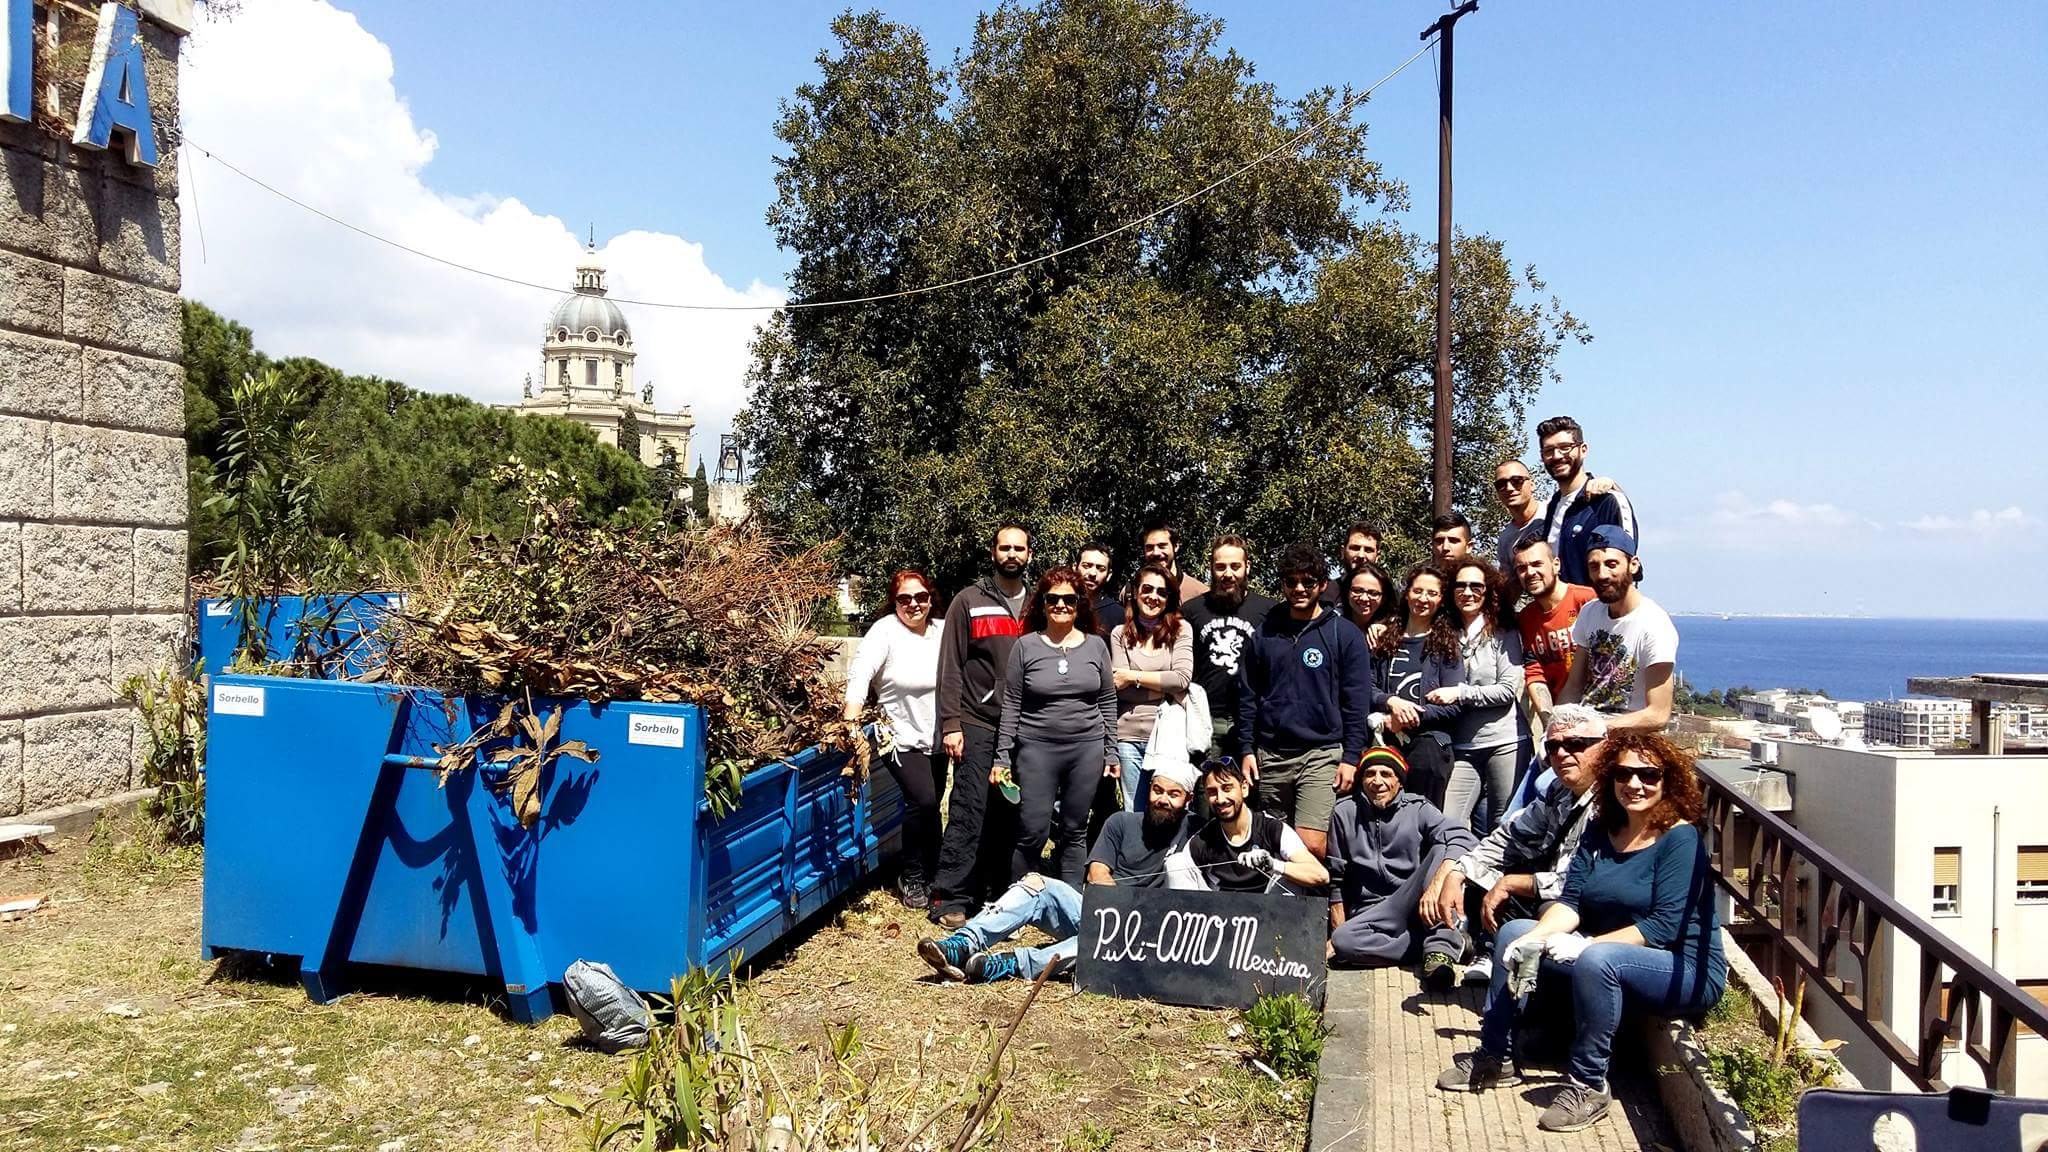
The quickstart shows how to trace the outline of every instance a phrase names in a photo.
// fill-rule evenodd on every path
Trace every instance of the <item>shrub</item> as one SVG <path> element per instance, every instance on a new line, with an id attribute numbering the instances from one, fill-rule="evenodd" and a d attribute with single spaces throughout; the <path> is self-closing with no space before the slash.
<path id="1" fill-rule="evenodd" d="M 1301 994 L 1265 995 L 1242 1014 L 1247 1036 L 1258 1057 L 1279 1075 L 1286 1078 L 1311 1077 L 1315 1074 L 1324 1042 L 1330 1031 L 1319 1012 Z"/>
<path id="2" fill-rule="evenodd" d="M 206 702 L 204 689 L 190 670 L 165 666 L 141 675 L 132 676 L 121 684 L 121 697 L 135 705 L 143 723 L 142 783 L 158 792 L 143 807 L 164 840 L 173 844 L 194 844 L 203 838 L 205 812 L 203 767 L 206 741 Z"/>

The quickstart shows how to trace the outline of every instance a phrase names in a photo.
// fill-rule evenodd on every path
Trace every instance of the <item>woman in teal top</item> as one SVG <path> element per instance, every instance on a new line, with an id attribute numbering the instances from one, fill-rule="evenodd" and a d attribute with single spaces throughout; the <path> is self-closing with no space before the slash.
<path id="1" fill-rule="evenodd" d="M 1600 744 L 1593 828 L 1587 829 L 1568 871 L 1563 892 L 1534 919 L 1505 924 L 1497 938 L 1478 1052 L 1460 1057 L 1437 1081 L 1444 1090 L 1473 1091 L 1519 1083 L 1511 1052 L 1513 1028 L 1527 984 L 1514 978 L 1516 968 L 1533 966 L 1539 981 L 1568 981 L 1576 1020 L 1568 1084 L 1538 1121 L 1546 1131 L 1575 1131 L 1598 1121 L 1611 1103 L 1607 1074 L 1613 1040 L 1625 1007 L 1662 1016 L 1693 1016 L 1708 1010 L 1722 995 L 1726 977 L 1706 844 L 1700 829 L 1706 806 L 1692 757 L 1659 733 L 1617 729 Z"/>

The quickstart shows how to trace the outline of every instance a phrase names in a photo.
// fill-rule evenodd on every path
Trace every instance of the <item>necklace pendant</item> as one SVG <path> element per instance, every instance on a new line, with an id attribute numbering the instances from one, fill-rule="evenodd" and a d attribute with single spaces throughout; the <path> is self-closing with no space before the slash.
<path id="1" fill-rule="evenodd" d="M 1069 663 L 1066 657 L 1063 656 L 1058 659 L 1056 667 L 1059 675 L 1066 676 L 1069 670 Z"/>

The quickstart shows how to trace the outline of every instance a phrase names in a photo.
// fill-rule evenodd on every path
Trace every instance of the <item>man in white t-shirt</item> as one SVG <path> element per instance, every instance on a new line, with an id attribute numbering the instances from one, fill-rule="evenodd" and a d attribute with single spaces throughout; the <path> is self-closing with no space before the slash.
<path id="1" fill-rule="evenodd" d="M 1587 577 L 1599 600 L 1582 608 L 1573 627 L 1574 658 L 1559 701 L 1584 703 L 1609 716 L 1609 728 L 1663 729 L 1671 717 L 1678 635 L 1669 614 L 1638 590 L 1641 568 L 1634 537 L 1620 526 L 1601 525 L 1588 532 Z"/>

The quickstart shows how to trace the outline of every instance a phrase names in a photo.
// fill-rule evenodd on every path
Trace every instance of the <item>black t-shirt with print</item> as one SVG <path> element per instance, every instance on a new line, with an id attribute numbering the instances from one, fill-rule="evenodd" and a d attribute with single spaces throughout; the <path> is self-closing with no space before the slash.
<path id="1" fill-rule="evenodd" d="M 1252 816 L 1248 839 L 1242 845 L 1231 845 L 1222 820 L 1211 819 L 1191 837 L 1188 847 L 1190 857 L 1211 889 L 1221 891 L 1266 892 L 1271 878 L 1266 874 L 1237 862 L 1238 855 L 1255 847 L 1265 849 L 1277 862 L 1283 859 L 1284 838 L 1287 826 L 1284 820 L 1270 813 L 1255 811 Z"/>

